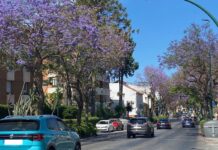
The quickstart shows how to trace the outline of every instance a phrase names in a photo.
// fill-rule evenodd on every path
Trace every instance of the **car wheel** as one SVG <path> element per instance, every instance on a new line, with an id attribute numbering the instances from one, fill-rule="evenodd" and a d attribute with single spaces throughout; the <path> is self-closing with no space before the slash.
<path id="1" fill-rule="evenodd" d="M 113 127 L 109 127 L 108 132 L 112 132 L 113 131 Z"/>
<path id="2" fill-rule="evenodd" d="M 80 144 L 77 143 L 75 147 L 75 150 L 81 150 L 81 148 Z"/>
<path id="3" fill-rule="evenodd" d="M 133 138 L 136 138 L 136 135 L 133 135 Z"/>
<path id="4" fill-rule="evenodd" d="M 127 134 L 127 138 L 130 138 L 132 136 L 129 134 Z"/>
<path id="5" fill-rule="evenodd" d="M 51 147 L 47 150 L 55 150 L 55 148 L 53 147 Z"/>
<path id="6" fill-rule="evenodd" d="M 154 137 L 154 130 L 151 134 L 151 137 Z"/>

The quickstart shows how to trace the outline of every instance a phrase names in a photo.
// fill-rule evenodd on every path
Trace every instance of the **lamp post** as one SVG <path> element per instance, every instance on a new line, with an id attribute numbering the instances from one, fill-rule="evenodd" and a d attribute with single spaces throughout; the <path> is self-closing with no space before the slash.
<path id="1" fill-rule="evenodd" d="M 218 27 L 218 22 L 214 16 L 208 11 L 200 5 L 195 2 L 192 0 L 185 0 L 185 1 L 190 3 L 194 5 L 200 9 L 204 12 L 210 17 L 217 27 Z"/>
<path id="2" fill-rule="evenodd" d="M 211 53 L 211 49 L 210 48 L 208 56 L 209 58 L 209 96 L 208 94 L 209 104 L 210 105 L 209 108 L 210 109 L 209 116 L 211 120 L 213 116 L 213 109 L 212 102 L 213 104 L 212 88 L 212 71 L 211 67 L 212 61 Z M 208 15 L 218 28 L 218 22 L 214 16 L 208 11 L 203 7 L 192 0 L 185 0 L 185 1 L 190 3 L 194 5 L 200 9 Z M 207 19 L 206 21 L 208 21 Z"/>

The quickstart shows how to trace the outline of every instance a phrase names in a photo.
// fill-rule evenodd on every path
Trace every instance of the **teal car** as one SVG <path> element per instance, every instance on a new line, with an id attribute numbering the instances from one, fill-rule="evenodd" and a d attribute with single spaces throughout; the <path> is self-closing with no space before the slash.
<path id="1" fill-rule="evenodd" d="M 50 115 L 42 115 L 40 116 L 9 116 L 4 118 L 0 120 L 0 150 L 56 150 L 81 150 L 81 147 L 79 135 L 75 132 L 69 129 L 64 123 L 61 119 L 56 116 Z"/>

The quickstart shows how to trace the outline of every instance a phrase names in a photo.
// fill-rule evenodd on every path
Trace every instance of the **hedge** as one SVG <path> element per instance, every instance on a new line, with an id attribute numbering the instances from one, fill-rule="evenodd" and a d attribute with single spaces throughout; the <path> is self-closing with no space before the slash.
<path id="1" fill-rule="evenodd" d="M 82 118 L 82 121 L 80 126 L 77 125 L 77 119 L 63 119 L 64 121 L 69 127 L 74 129 L 80 136 L 81 137 L 83 138 L 86 137 L 97 135 L 97 130 L 95 126 L 96 124 L 99 120 L 99 118 L 97 117 L 91 117 L 90 116 L 89 121 L 88 123 L 85 122 L 85 118 Z"/>

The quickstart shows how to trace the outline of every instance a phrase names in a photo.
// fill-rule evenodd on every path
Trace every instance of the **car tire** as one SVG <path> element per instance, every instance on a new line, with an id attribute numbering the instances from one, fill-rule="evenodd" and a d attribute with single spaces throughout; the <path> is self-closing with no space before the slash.
<path id="1" fill-rule="evenodd" d="M 136 135 L 133 135 L 133 138 L 136 138 Z"/>
<path id="2" fill-rule="evenodd" d="M 75 147 L 75 150 L 81 150 L 81 147 L 79 143 L 77 143 Z"/>
<path id="3" fill-rule="evenodd" d="M 113 127 L 109 127 L 108 130 L 108 132 L 112 132 L 113 131 Z"/>
<path id="4" fill-rule="evenodd" d="M 55 150 L 55 148 L 53 147 L 51 147 L 47 150 Z"/>
<path id="5" fill-rule="evenodd" d="M 132 136 L 129 134 L 127 134 L 127 138 L 130 138 Z"/>
<path id="6" fill-rule="evenodd" d="M 154 130 L 151 134 L 151 137 L 154 137 Z"/>

